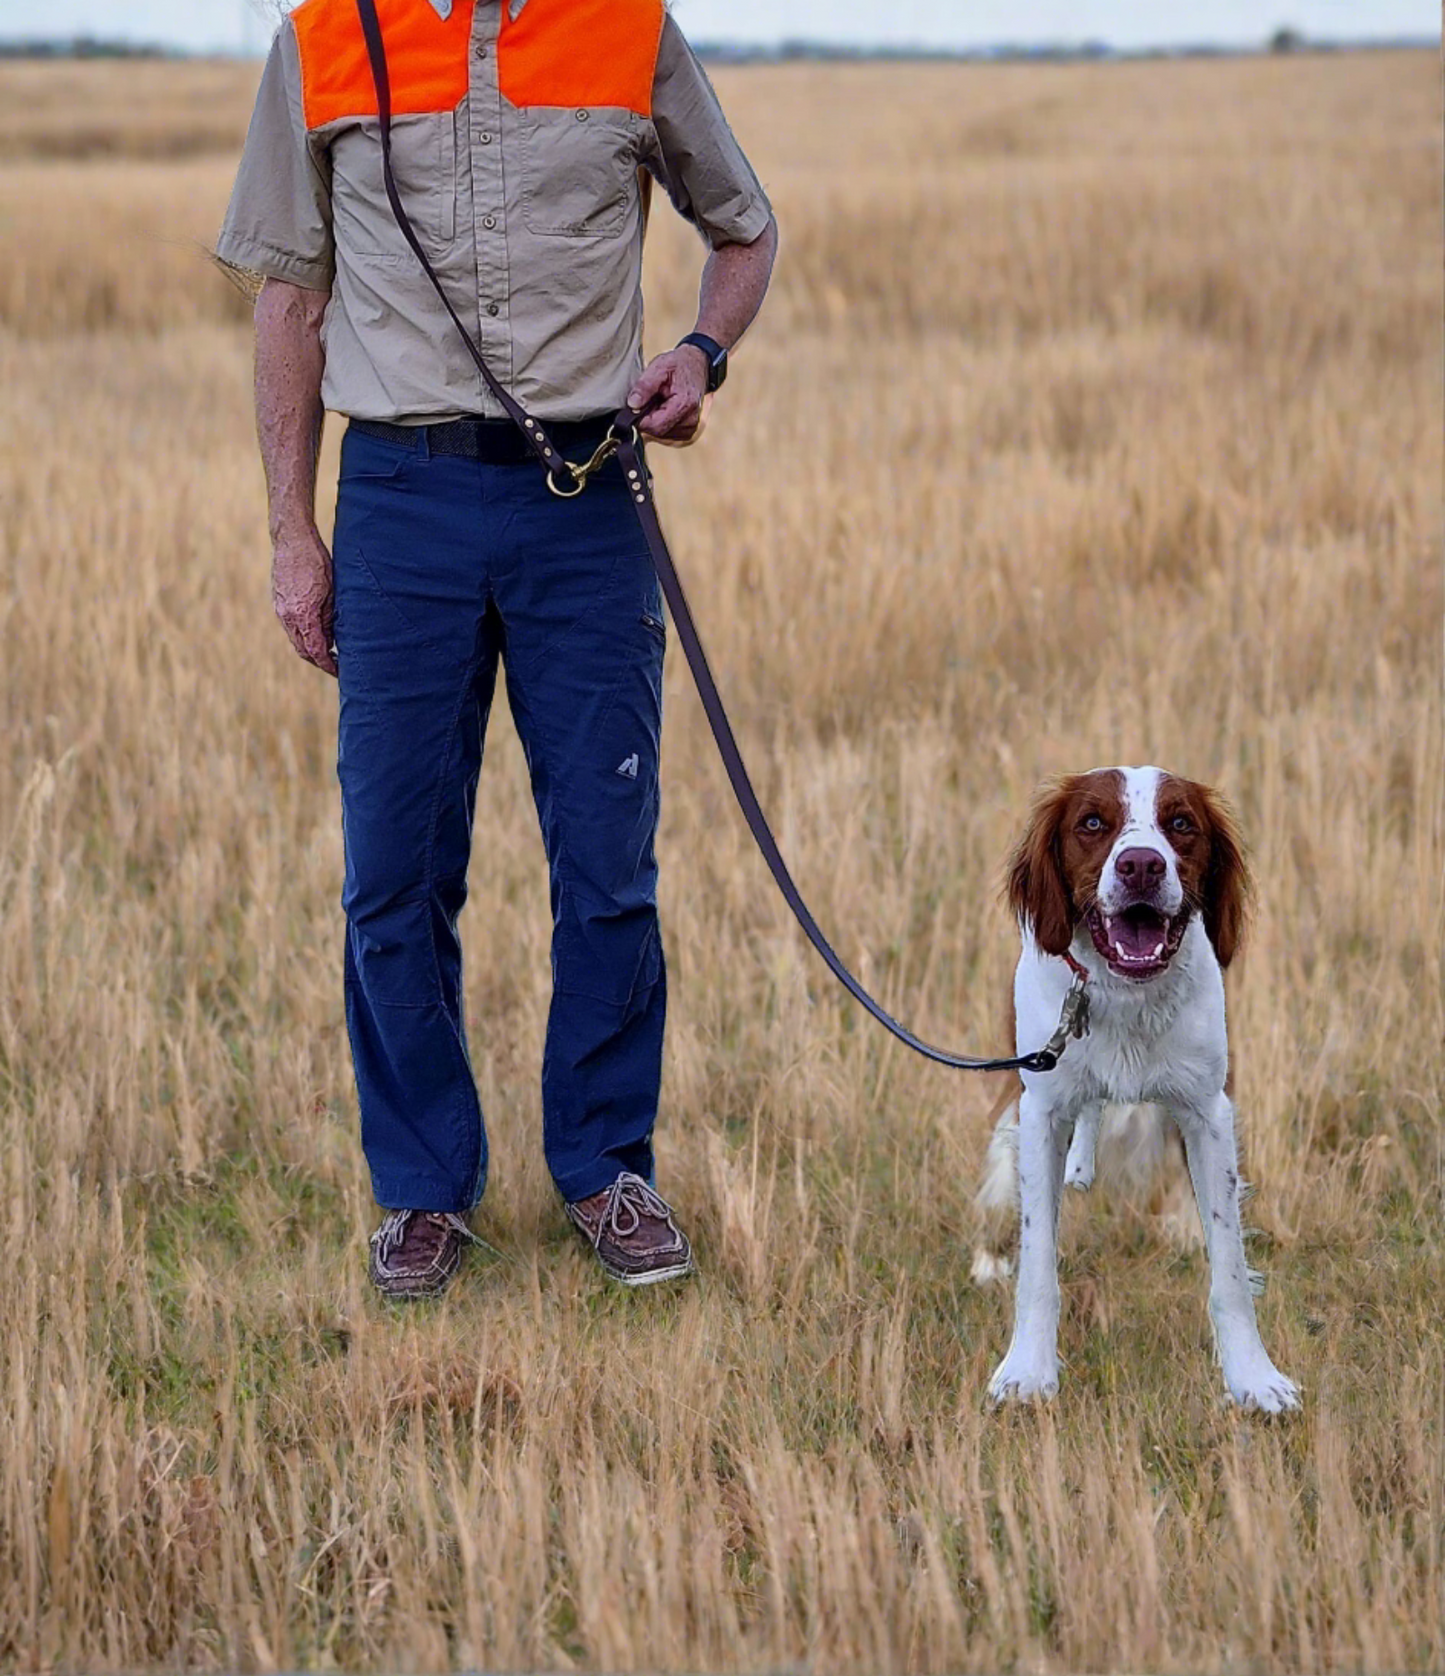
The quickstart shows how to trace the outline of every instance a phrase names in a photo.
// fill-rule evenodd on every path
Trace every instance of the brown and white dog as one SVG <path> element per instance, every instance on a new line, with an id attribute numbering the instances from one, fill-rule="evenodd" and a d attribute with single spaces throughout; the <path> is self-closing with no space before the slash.
<path id="1" fill-rule="evenodd" d="M 1011 1110 L 1004 1113 L 991 1146 L 981 1200 L 1018 1202 L 1020 1239 L 1013 1339 L 988 1388 L 993 1401 L 1048 1399 L 1058 1391 L 1057 1332 L 1060 1306 L 1056 1245 L 1062 1186 L 1090 1186 L 1102 1121 L 1107 1144 L 1112 1122 L 1133 1126 L 1113 1152 L 1159 1164 L 1165 1158 L 1167 1118 L 1181 1133 L 1211 1267 L 1210 1308 L 1226 1388 L 1236 1404 L 1273 1413 L 1299 1406 L 1298 1388 L 1275 1367 L 1260 1341 L 1240 1225 L 1240 1193 L 1233 1107 L 1226 1088 L 1228 1061 L 1223 973 L 1243 934 L 1248 883 L 1239 841 L 1227 809 L 1210 789 L 1153 767 L 1120 767 L 1066 778 L 1041 796 L 1012 860 L 1007 891 L 1023 935 L 1014 991 L 1017 1051 L 1035 1049 L 1049 1037 L 1075 970 L 1087 972 L 1090 1027 L 1050 1073 L 1023 1073 L 1015 1135 Z"/>

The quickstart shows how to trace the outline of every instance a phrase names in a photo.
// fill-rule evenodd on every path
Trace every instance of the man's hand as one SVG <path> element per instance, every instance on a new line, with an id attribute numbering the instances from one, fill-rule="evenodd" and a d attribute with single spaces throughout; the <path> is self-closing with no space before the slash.
<path id="1" fill-rule="evenodd" d="M 712 399 L 707 393 L 707 358 L 699 346 L 687 344 L 659 355 L 646 366 L 628 393 L 628 405 L 643 415 L 638 427 L 645 438 L 670 446 L 688 446 L 701 436 Z"/>
<path id="2" fill-rule="evenodd" d="M 274 608 L 296 651 L 303 659 L 335 677 L 339 671 L 331 648 L 334 607 L 333 570 L 331 556 L 314 524 L 294 534 L 278 534 L 273 543 L 272 593 Z"/>

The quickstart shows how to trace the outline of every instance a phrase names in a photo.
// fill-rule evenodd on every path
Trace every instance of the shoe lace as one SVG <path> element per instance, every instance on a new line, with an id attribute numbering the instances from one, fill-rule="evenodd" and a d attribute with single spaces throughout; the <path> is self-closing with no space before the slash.
<path id="1" fill-rule="evenodd" d="M 624 1171 L 607 1190 L 598 1235 L 609 1229 L 620 1239 L 625 1239 L 636 1232 L 645 1217 L 663 1221 L 673 1229 L 673 1214 L 670 1207 L 640 1176 Z"/>
<path id="2" fill-rule="evenodd" d="M 427 1221 L 449 1228 L 469 1243 L 485 1247 L 485 1242 L 475 1235 L 459 1215 L 449 1212 L 419 1212 L 408 1210 L 393 1210 L 386 1214 L 376 1236 L 380 1258 L 385 1261 L 404 1240 L 407 1228 L 414 1217 L 421 1216 Z"/>
<path id="3" fill-rule="evenodd" d="M 404 1239 L 406 1228 L 415 1213 L 409 1210 L 394 1210 L 387 1213 L 375 1237 L 379 1256 L 384 1262 Z"/>

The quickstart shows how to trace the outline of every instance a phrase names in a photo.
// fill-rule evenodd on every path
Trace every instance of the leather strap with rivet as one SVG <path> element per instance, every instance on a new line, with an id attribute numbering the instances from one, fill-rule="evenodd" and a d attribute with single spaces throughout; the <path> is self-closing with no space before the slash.
<path id="1" fill-rule="evenodd" d="M 1087 974 L 1076 966 L 1055 1033 L 1043 1048 L 1017 1056 L 987 1058 L 948 1052 L 924 1042 L 890 1015 L 859 983 L 826 939 L 793 880 L 757 796 L 729 720 L 659 520 L 640 443 L 639 413 L 624 405 L 612 419 L 608 432 L 587 462 L 568 463 L 554 446 L 545 430 L 497 380 L 448 297 L 409 220 L 399 194 L 392 169 L 390 88 L 380 23 L 373 0 L 356 0 L 377 92 L 384 183 L 390 206 L 402 233 L 440 299 L 488 389 L 520 431 L 546 471 L 549 489 L 565 499 L 581 494 L 590 476 L 617 455 L 660 583 L 730 783 L 750 831 L 777 886 L 808 939 L 841 984 L 872 1017 L 912 1050 L 943 1067 L 973 1071 L 1049 1071 L 1055 1067 L 1069 1040 L 1082 1036 L 1088 1029 Z"/>

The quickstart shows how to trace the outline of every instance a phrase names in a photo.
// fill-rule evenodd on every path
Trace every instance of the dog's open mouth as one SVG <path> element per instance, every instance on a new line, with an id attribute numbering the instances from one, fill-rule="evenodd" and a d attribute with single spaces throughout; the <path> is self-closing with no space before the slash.
<path id="1" fill-rule="evenodd" d="M 1167 968 L 1180 945 L 1190 914 L 1188 905 L 1171 918 L 1147 904 L 1139 903 L 1123 909 L 1111 916 L 1096 905 L 1088 911 L 1087 923 L 1096 949 L 1114 973 L 1136 979 L 1147 979 L 1159 975 Z"/>

